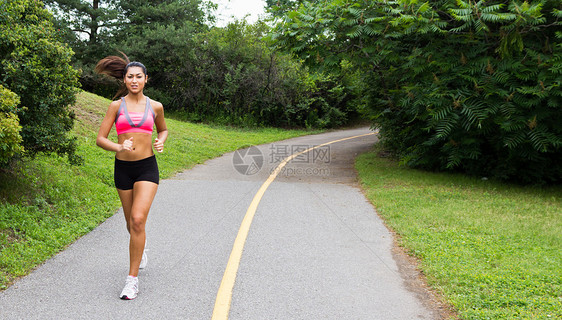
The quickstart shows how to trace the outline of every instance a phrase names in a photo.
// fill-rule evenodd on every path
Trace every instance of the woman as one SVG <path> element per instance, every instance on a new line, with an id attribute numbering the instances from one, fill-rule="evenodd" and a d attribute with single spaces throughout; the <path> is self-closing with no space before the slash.
<path id="1" fill-rule="evenodd" d="M 111 103 L 101 124 L 96 142 L 98 146 L 106 150 L 115 152 L 114 180 L 122 205 L 130 238 L 129 245 L 130 264 L 125 286 L 120 296 L 121 299 L 131 300 L 137 297 L 138 291 L 138 277 L 139 268 L 143 268 L 146 264 L 146 254 L 144 250 L 146 239 L 145 226 L 150 207 L 157 191 L 159 180 L 159 172 L 155 156 L 152 149 L 161 152 L 168 135 L 162 104 L 150 99 L 142 93 L 148 79 L 146 67 L 138 62 L 129 62 L 125 55 L 125 60 L 116 56 L 109 56 L 99 61 L 95 69 L 99 73 L 106 74 L 123 81 L 124 85 L 116 95 L 122 98 Z M 107 138 L 114 123 L 118 136 L 117 144 Z M 152 142 L 153 125 L 157 128 L 157 138 Z"/>

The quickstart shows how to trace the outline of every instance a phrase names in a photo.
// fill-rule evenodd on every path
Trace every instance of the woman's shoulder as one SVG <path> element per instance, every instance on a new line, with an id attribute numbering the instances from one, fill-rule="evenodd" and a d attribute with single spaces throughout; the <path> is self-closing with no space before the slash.
<path id="1" fill-rule="evenodd" d="M 151 99 L 150 100 L 150 104 L 155 111 L 161 109 L 163 109 L 163 107 L 162 103 L 159 102 L 155 100 Z"/>
<path id="2" fill-rule="evenodd" d="M 109 108 L 111 110 L 115 110 L 119 109 L 121 102 L 121 100 L 115 100 L 110 103 Z"/>

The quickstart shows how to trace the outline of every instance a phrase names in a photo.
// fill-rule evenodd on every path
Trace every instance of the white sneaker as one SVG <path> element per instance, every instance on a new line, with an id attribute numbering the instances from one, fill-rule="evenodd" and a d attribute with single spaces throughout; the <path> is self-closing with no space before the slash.
<path id="1" fill-rule="evenodd" d="M 138 293 L 138 277 L 134 277 L 130 275 L 126 278 L 126 283 L 120 295 L 120 298 L 124 300 L 132 300 L 136 298 Z"/>
<path id="2" fill-rule="evenodd" d="M 141 261 L 139 267 L 139 269 L 144 269 L 146 267 L 147 263 L 147 256 L 146 252 L 147 244 L 147 240 L 145 240 L 145 245 L 142 256 Z"/>
<path id="3" fill-rule="evenodd" d="M 139 269 L 144 269 L 146 267 L 147 263 L 147 258 L 146 251 L 147 250 L 143 251 L 143 253 L 139 267 Z"/>

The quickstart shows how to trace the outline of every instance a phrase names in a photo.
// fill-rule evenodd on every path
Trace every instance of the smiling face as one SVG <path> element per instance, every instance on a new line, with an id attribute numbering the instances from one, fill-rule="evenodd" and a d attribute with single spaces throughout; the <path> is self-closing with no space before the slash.
<path id="1" fill-rule="evenodd" d="M 124 78 L 124 81 L 129 93 L 136 94 L 142 92 L 147 81 L 147 76 L 144 72 L 142 68 L 137 66 L 132 66 L 128 68 Z"/>

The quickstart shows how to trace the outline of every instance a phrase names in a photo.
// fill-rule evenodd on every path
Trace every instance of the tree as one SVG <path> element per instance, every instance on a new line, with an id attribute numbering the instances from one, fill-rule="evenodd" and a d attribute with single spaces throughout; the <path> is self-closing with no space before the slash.
<path id="1" fill-rule="evenodd" d="M 119 8 L 123 11 L 123 16 L 129 20 L 128 26 L 123 27 L 130 34 L 136 34 L 139 29 L 157 24 L 164 25 L 173 25 L 176 27 L 180 27 L 189 22 L 200 27 L 204 26 L 209 20 L 212 21 L 213 17 L 208 15 L 204 7 L 215 8 L 216 6 L 203 0 L 160 0 L 147 2 L 142 0 L 119 0 Z"/>
<path id="2" fill-rule="evenodd" d="M 72 163 L 77 163 L 81 160 L 75 153 L 76 147 L 75 138 L 69 137 L 67 133 L 72 128 L 74 116 L 68 107 L 74 103 L 78 84 L 78 72 L 70 66 L 72 51 L 60 41 L 60 36 L 51 21 L 52 17 L 41 2 L 30 0 L 3 0 L 0 4 L 0 66 L 0 85 L 16 94 L 20 101 L 16 111 L 21 127 L 22 144 L 27 155 L 34 155 L 40 152 L 67 155 Z"/>
<path id="3" fill-rule="evenodd" d="M 270 30 L 264 22 L 249 25 L 243 21 L 238 21 L 223 28 L 215 28 L 195 35 L 185 49 L 178 51 L 178 62 L 167 72 L 166 87 L 167 98 L 172 96 L 171 107 L 188 115 L 191 121 L 211 121 L 236 125 L 300 127 L 333 127 L 343 123 L 348 119 L 336 103 L 328 103 L 343 100 L 332 79 L 321 75 L 311 74 L 301 61 L 294 59 L 289 55 L 272 51 L 263 39 L 263 35 Z"/>
<path id="4" fill-rule="evenodd" d="M 76 58 L 84 63 L 93 62 L 95 56 L 104 52 L 103 46 L 107 45 L 107 41 L 111 34 L 118 25 L 119 19 L 118 0 L 44 0 L 48 7 L 56 16 L 58 25 L 62 28 L 65 27 L 73 33 L 74 37 L 67 40 L 73 40 L 71 43 L 75 44 Z M 85 45 L 79 46 L 82 41 Z"/>
<path id="5" fill-rule="evenodd" d="M 454 170 L 527 182 L 562 181 L 562 166 L 557 159 L 562 158 L 561 99 L 561 34 L 559 30 L 562 13 L 560 0 L 536 1 L 532 3 L 512 1 L 480 2 L 443 0 L 422 3 L 408 0 L 390 1 L 364 1 L 334 0 L 315 5 L 306 1 L 296 10 L 290 12 L 278 23 L 275 38 L 279 47 L 288 47 L 311 65 L 327 66 L 349 61 L 362 72 L 368 113 L 374 125 L 380 128 L 383 142 L 407 165 L 434 170 Z"/>
<path id="6" fill-rule="evenodd" d="M 306 0 L 265 0 L 266 4 L 266 7 L 270 13 L 272 13 L 275 17 L 282 18 L 287 12 L 292 11 L 298 9 L 299 5 Z M 313 0 L 309 2 L 317 3 L 322 0 Z"/>
<path id="7" fill-rule="evenodd" d="M 93 73 L 94 65 L 103 57 L 116 54 L 118 50 L 124 52 L 133 59 L 141 61 L 150 67 L 151 82 L 157 85 L 163 82 L 165 70 L 170 68 L 176 59 L 175 53 L 183 48 L 195 31 L 207 29 L 206 23 L 213 22 L 212 10 L 217 7 L 210 2 L 203 0 L 162 0 L 152 1 L 130 0 L 47 0 L 49 4 L 48 8 L 54 12 L 57 24 L 66 36 L 66 40 L 76 52 L 73 63 L 76 68 L 83 69 L 80 81 L 84 89 L 108 97 L 113 97 L 116 84 L 114 80 Z"/>
<path id="8" fill-rule="evenodd" d="M 113 46 L 113 34 L 123 23 L 123 18 L 119 10 L 119 0 L 45 0 L 46 6 L 53 14 L 55 27 L 59 30 L 64 42 L 70 45 L 75 54 L 72 60 L 72 65 L 77 69 L 81 70 L 80 82 L 83 89 L 89 91 L 110 96 L 116 82 L 93 73 L 96 62 L 103 57 L 115 53 Z"/>
<path id="9" fill-rule="evenodd" d="M 119 5 L 129 22 L 121 27 L 114 35 L 115 48 L 124 52 L 132 59 L 140 61 L 148 67 L 150 85 L 147 93 L 169 106 L 170 99 L 173 95 L 168 89 L 170 73 L 174 73 L 182 62 L 180 57 L 184 51 L 191 51 L 190 47 L 194 45 L 192 39 L 197 33 L 207 31 L 208 27 L 206 23 L 215 19 L 203 9 L 208 4 L 202 0 L 161 0 L 148 2 L 140 0 L 121 0 Z"/>

